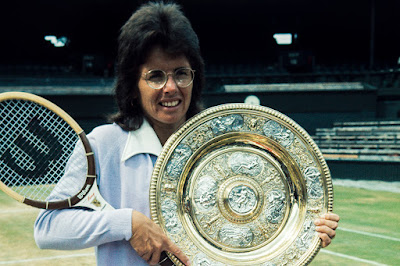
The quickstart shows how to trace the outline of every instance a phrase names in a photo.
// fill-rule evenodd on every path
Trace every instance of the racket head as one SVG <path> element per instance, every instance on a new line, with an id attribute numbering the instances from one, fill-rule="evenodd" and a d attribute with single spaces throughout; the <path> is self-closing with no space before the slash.
<path id="1" fill-rule="evenodd" d="M 0 94 L 0 189 L 13 198 L 20 202 L 37 208 L 50 209 L 68 208 L 75 205 L 91 191 L 96 177 L 94 156 L 85 133 L 76 121 L 60 108 L 46 99 L 33 94 L 22 92 L 8 92 Z M 70 179 L 65 177 L 65 172 L 67 165 L 71 168 L 79 168 L 78 174 L 83 176 L 77 179 Z"/>

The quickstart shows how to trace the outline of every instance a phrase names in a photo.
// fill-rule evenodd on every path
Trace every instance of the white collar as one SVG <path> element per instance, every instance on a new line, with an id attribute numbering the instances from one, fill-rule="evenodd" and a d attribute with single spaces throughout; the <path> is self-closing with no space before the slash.
<path id="1" fill-rule="evenodd" d="M 161 152 L 162 146 L 155 132 L 146 119 L 144 119 L 142 126 L 137 130 L 129 132 L 127 140 L 122 156 L 122 161 L 125 161 L 131 157 L 135 155 L 145 153 L 152 154 L 158 156 Z"/>

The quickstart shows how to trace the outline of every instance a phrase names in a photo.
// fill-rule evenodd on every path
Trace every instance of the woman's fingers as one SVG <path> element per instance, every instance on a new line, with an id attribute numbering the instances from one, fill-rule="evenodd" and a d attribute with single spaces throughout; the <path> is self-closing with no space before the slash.
<path id="1" fill-rule="evenodd" d="M 189 258 L 164 234 L 160 227 L 147 217 L 139 212 L 133 211 L 132 216 L 132 237 L 130 241 L 131 246 L 135 249 L 139 256 L 143 258 L 145 261 L 151 265 L 155 265 L 159 263 L 161 254 L 163 251 L 167 251 L 171 253 L 177 257 L 182 263 L 186 265 L 190 265 Z"/>
<path id="2" fill-rule="evenodd" d="M 332 239 L 335 237 L 336 233 L 336 231 L 327 226 L 317 226 L 316 229 L 316 231 L 320 233 L 325 234 Z"/>
<path id="3" fill-rule="evenodd" d="M 334 213 L 328 213 L 324 214 L 321 218 L 322 218 L 326 220 L 334 221 L 335 222 L 339 222 L 340 218 L 339 215 L 338 215 Z"/>
<path id="4" fill-rule="evenodd" d="M 157 265 L 160 261 L 160 254 L 162 253 L 158 252 L 154 252 L 151 257 L 150 259 L 146 260 L 147 261 L 149 265 Z M 146 258 L 141 257 L 144 259 Z"/>
<path id="5" fill-rule="evenodd" d="M 319 236 L 321 240 L 321 246 L 324 248 L 328 246 L 330 244 L 332 240 L 327 234 L 323 233 L 319 233 Z"/>
<path id="6" fill-rule="evenodd" d="M 189 258 L 177 247 L 174 243 L 170 242 L 170 246 L 169 247 L 166 251 L 170 252 L 171 253 L 177 257 L 184 265 L 191 265 Z"/>
<path id="7" fill-rule="evenodd" d="M 143 259 L 144 260 L 148 262 L 150 259 L 152 255 L 150 252 L 148 253 L 146 253 L 141 256 Z"/>
<path id="8" fill-rule="evenodd" d="M 321 243 L 322 247 L 325 247 L 329 245 L 336 234 L 336 229 L 337 229 L 340 218 L 337 214 L 331 213 L 327 213 L 318 218 L 315 222 L 316 227 L 316 231 L 319 232 L 319 238 L 320 236 L 322 242 Z"/>
<path id="9" fill-rule="evenodd" d="M 340 217 L 336 214 L 332 213 L 329 213 L 322 215 L 320 218 L 315 221 L 315 225 L 320 226 L 325 226 L 333 230 L 336 230 L 338 226 L 338 221 L 339 223 Z"/>

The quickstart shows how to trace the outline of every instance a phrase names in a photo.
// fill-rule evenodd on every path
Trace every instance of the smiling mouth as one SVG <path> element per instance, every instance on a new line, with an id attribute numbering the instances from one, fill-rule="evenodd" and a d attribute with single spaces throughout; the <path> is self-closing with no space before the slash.
<path id="1" fill-rule="evenodd" d="M 168 102 L 161 102 L 160 104 L 165 107 L 174 107 L 178 105 L 180 101 L 178 100 L 174 101 Z"/>

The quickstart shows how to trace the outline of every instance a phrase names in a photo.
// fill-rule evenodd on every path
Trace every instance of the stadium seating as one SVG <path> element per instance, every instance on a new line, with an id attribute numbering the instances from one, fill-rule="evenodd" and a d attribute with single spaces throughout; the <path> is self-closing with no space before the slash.
<path id="1" fill-rule="evenodd" d="M 335 160 L 357 160 L 380 161 L 396 161 L 400 162 L 400 121 L 366 121 L 364 122 L 338 122 L 334 124 L 332 128 L 317 128 L 316 135 L 312 137 L 321 150 L 326 159 Z"/>
<path id="2" fill-rule="evenodd" d="M 400 83 L 400 70 L 399 66 L 383 66 L 372 69 L 367 69 L 365 65 L 348 65 L 348 64 L 329 66 L 323 65 L 315 65 L 312 71 L 298 72 L 292 73 L 283 67 L 276 64 L 206 64 L 207 91 L 219 91 L 222 85 L 241 84 L 260 84 L 283 83 L 299 83 L 303 82 L 307 83 L 320 82 L 361 82 L 366 84 L 366 86 L 377 88 L 398 88 Z"/>

